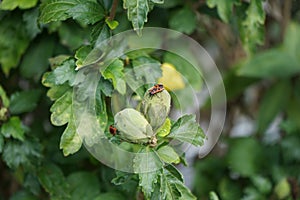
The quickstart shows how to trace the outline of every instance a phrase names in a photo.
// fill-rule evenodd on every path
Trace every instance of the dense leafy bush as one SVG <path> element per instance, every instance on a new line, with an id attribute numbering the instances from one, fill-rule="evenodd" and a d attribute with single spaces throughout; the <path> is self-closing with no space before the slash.
<path id="1" fill-rule="evenodd" d="M 0 4 L 0 131 L 0 199 L 192 199 L 267 199 L 298 199 L 300 195 L 300 153 L 299 149 L 300 141 L 300 66 L 300 46 L 299 1 L 285 1 L 239 0 L 224 1 L 210 0 L 205 1 L 197 0 L 184 1 L 176 0 L 40 0 L 3 0 Z M 221 139 L 212 152 L 203 159 L 193 158 L 193 180 L 187 179 L 192 191 L 185 186 L 182 175 L 174 166 L 180 163 L 186 164 L 184 156 L 168 145 L 172 138 L 198 146 L 205 142 L 205 138 L 193 115 L 183 115 L 176 121 L 168 118 L 170 104 L 167 99 L 162 106 L 157 99 L 148 96 L 149 83 L 162 82 L 170 92 L 173 101 L 172 108 L 192 109 L 193 99 L 189 97 L 187 82 L 195 90 L 200 91 L 205 89 L 203 81 L 193 77 L 198 73 L 187 60 L 169 52 L 149 49 L 137 50 L 116 58 L 111 63 L 102 63 L 98 60 L 92 63 L 93 72 L 82 73 L 89 63 L 87 58 L 98 49 L 112 51 L 101 42 L 125 30 L 134 29 L 137 35 L 142 35 L 144 26 L 169 28 L 189 35 L 205 47 L 213 56 L 223 76 L 228 103 L 227 118 Z M 73 94 L 79 83 L 86 83 L 95 74 L 99 76 L 95 101 L 97 117 L 101 129 L 111 142 L 133 152 L 155 152 L 146 159 L 135 159 L 135 173 L 128 173 L 112 169 L 98 162 L 82 145 L 82 139 L 76 132 L 77 123 L 73 116 Z M 133 93 L 133 99 L 143 103 L 136 108 L 145 116 L 135 116 L 135 120 L 142 120 L 141 126 L 131 128 L 138 131 L 151 126 L 150 139 L 143 133 L 139 139 L 123 126 L 134 122 L 114 115 L 110 104 L 123 107 L 111 99 L 115 93 L 123 95 L 129 91 Z M 208 100 L 201 110 L 201 123 L 209 120 L 210 105 Z M 109 126 L 117 121 L 121 132 L 115 137 L 109 133 Z M 145 69 L 137 70 L 144 65 L 151 65 L 151 73 Z M 150 168 L 162 167 L 159 171 L 149 172 Z M 154 109 L 165 110 L 164 117 Z M 78 81 L 77 77 L 81 72 L 84 79 Z M 180 106 L 175 97 L 181 100 Z M 83 91 L 89 85 L 83 85 Z M 129 116 L 136 112 L 131 110 Z"/>

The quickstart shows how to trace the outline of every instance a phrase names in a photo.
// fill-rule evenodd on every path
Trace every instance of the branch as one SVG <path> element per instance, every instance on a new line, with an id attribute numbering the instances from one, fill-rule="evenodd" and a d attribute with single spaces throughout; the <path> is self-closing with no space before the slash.
<path id="1" fill-rule="evenodd" d="M 113 0 L 112 7 L 110 12 L 109 19 L 110 21 L 114 20 L 115 14 L 116 14 L 116 10 L 118 5 L 118 0 Z"/>

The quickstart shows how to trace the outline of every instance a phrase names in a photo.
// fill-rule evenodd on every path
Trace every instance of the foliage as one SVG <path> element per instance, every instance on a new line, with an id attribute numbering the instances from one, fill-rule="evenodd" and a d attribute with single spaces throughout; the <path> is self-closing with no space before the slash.
<path id="1" fill-rule="evenodd" d="M 0 199 L 126 199 L 130 198 L 147 199 L 299 199 L 300 129 L 300 85 L 299 48 L 300 44 L 299 1 L 268 1 L 256 0 L 246 1 L 230 0 L 226 1 L 134 0 L 113 1 L 103 0 L 14 0 L 1 0 L 0 5 L 0 73 Z M 172 53 L 147 49 L 134 51 L 105 63 L 92 56 L 110 48 L 102 42 L 121 32 L 132 28 L 139 35 L 144 34 L 143 26 L 152 26 L 170 28 L 189 35 L 207 48 L 214 55 L 223 77 L 228 99 L 227 126 L 219 143 L 213 152 L 203 159 L 194 158 L 194 182 L 191 191 L 185 184 L 182 173 L 176 168 L 179 163 L 185 164 L 184 156 L 176 149 L 176 144 L 188 143 L 195 146 L 203 145 L 205 136 L 194 115 L 190 114 L 179 116 L 176 121 L 169 116 L 169 110 L 176 112 L 178 108 L 176 98 L 183 100 L 181 108 L 192 110 L 192 100 L 187 93 L 188 82 L 196 91 L 202 91 L 203 80 L 194 78 L 196 71 L 187 60 Z M 74 89 L 81 90 L 81 99 L 86 100 L 90 81 L 94 75 L 99 77 L 95 98 L 95 111 L 100 128 L 111 142 L 123 148 L 149 156 L 135 156 L 133 167 L 135 174 L 113 170 L 99 163 L 83 146 L 84 141 L 77 133 L 74 105 Z M 137 106 L 126 114 L 133 118 L 118 118 L 110 104 L 122 107 L 114 98 L 115 93 L 122 96 L 130 93 Z M 233 133 L 243 115 L 249 117 L 256 128 L 248 136 L 245 129 L 239 129 L 238 137 Z M 143 83 L 164 83 L 165 91 L 157 96 L 148 96 L 151 85 Z M 121 132 L 113 137 L 108 131 L 109 125 L 116 123 Z M 201 108 L 201 120 L 206 121 L 210 107 Z M 81 73 L 91 63 L 92 73 Z M 92 137 L 88 142 L 95 143 Z"/>

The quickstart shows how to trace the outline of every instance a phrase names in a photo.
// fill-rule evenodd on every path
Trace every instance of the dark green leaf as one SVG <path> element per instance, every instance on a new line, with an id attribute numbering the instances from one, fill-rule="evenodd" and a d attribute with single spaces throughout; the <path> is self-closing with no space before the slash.
<path id="1" fill-rule="evenodd" d="M 105 79 L 111 79 L 114 87 L 120 94 L 125 94 L 126 90 L 126 83 L 125 83 L 123 70 L 124 66 L 123 62 L 121 60 L 117 59 L 104 69 L 100 71 Z"/>
<path id="2" fill-rule="evenodd" d="M 91 173 L 84 171 L 80 172 L 76 172 L 71 174 L 67 177 L 67 182 L 70 186 L 70 191 L 71 199 L 74 200 L 78 200 L 87 199 L 85 200 L 91 199 L 95 199 L 100 192 L 100 184 L 98 179 L 97 178 L 96 174 Z"/>
<path id="3" fill-rule="evenodd" d="M 259 133 L 263 132 L 267 129 L 269 125 L 279 112 L 283 110 L 287 105 L 291 92 L 291 86 L 289 81 L 287 80 L 281 80 L 281 81 L 273 85 L 264 95 L 262 101 L 260 105 L 258 116 L 258 129 Z"/>
<path id="4" fill-rule="evenodd" d="M 47 96 L 53 101 L 57 100 L 59 98 L 67 92 L 67 91 L 72 90 L 70 86 L 66 83 L 65 84 L 57 86 L 54 86 L 49 89 L 47 93 Z"/>
<path id="5" fill-rule="evenodd" d="M 24 184 L 23 184 L 25 188 L 26 188 L 32 193 L 35 195 L 36 195 L 40 194 L 41 190 L 41 187 L 38 180 L 37 176 L 30 173 L 26 175 L 24 180 Z"/>
<path id="6" fill-rule="evenodd" d="M 70 187 L 65 178 L 63 174 L 63 173 L 59 167 L 53 164 L 49 163 L 47 163 L 40 168 L 38 172 L 38 177 L 41 184 L 46 191 L 50 194 L 52 198 L 61 199 L 70 199 L 71 197 L 69 191 L 69 187 Z"/>
<path id="7" fill-rule="evenodd" d="M 261 53 L 257 54 L 244 63 L 245 64 L 239 69 L 238 74 L 243 76 L 252 77 L 263 78 L 278 77 L 282 78 L 283 77 L 289 77 L 294 75 L 295 74 L 300 72 L 300 68 L 298 64 L 298 62 L 295 57 L 293 57 L 290 55 L 279 49 L 271 49 L 271 50 Z"/>
<path id="8" fill-rule="evenodd" d="M 199 146 L 203 144 L 205 136 L 202 130 L 199 125 L 196 121 L 195 119 L 195 115 L 184 115 L 176 121 L 176 122 L 172 127 L 170 133 L 167 137 L 168 138 L 176 139 L 183 142 L 187 142 L 196 146 Z"/>
<path id="9" fill-rule="evenodd" d="M 12 200 L 38 200 L 38 198 L 26 191 L 20 190 L 22 191 L 19 191 L 13 194 L 11 198 L 9 199 Z"/>
<path id="10" fill-rule="evenodd" d="M 107 96 L 111 97 L 112 93 L 113 93 L 113 87 L 110 81 L 108 80 L 106 80 L 102 77 L 101 77 L 99 82 L 99 86 L 98 86 L 105 96 Z"/>
<path id="11" fill-rule="evenodd" d="M 40 12 L 41 12 L 39 20 L 43 23 L 48 23 L 52 21 L 60 21 L 68 19 L 70 16 L 68 13 L 68 11 L 77 5 L 78 5 L 78 1 L 76 0 L 47 0 L 43 2 L 40 7 Z"/>
<path id="12" fill-rule="evenodd" d="M 89 24 L 93 24 L 100 20 L 104 18 L 105 14 L 104 9 L 100 4 L 92 1 L 82 1 L 77 5 L 75 6 L 71 9 L 67 10 L 67 12 L 72 18 L 77 20 L 82 23 L 86 25 Z"/>
<path id="13" fill-rule="evenodd" d="M 11 14 L 5 16 L 4 18 L 0 20 L 0 50 L 1 48 L 0 55 L 0 64 L 5 75 L 7 76 L 8 75 L 10 70 L 13 68 L 17 67 L 22 55 L 25 51 L 28 46 L 30 41 L 30 37 L 27 35 L 26 28 L 26 24 L 21 20 L 19 20 L 23 17 L 19 15 L 19 14 L 14 13 L 16 14 L 9 15 Z M 11 38 L 9 39 L 6 38 Z"/>
<path id="14" fill-rule="evenodd" d="M 239 1 L 235 0 L 220 1 L 216 0 L 208 0 L 207 3 L 207 5 L 211 8 L 216 7 L 218 11 L 218 14 L 222 20 L 226 23 L 228 23 L 231 17 L 233 10 L 233 5 L 237 2 Z"/>
<path id="15" fill-rule="evenodd" d="M 4 139 L 2 135 L 0 133 L 0 155 L 2 153 L 4 145 Z"/>
<path id="16" fill-rule="evenodd" d="M 123 5 L 124 9 L 127 9 L 127 14 L 128 20 L 132 22 L 132 25 L 135 31 L 137 31 L 138 35 L 139 33 L 140 35 L 145 22 L 147 22 L 147 17 L 149 10 L 148 0 L 123 0 L 124 4 Z"/>
<path id="17" fill-rule="evenodd" d="M 41 95 L 41 90 L 29 90 L 27 91 L 17 92 L 13 94 L 12 95 L 10 101 L 10 112 L 13 114 L 20 114 L 26 112 L 31 112 L 36 107 Z"/>
<path id="18" fill-rule="evenodd" d="M 196 16 L 194 12 L 192 10 L 187 7 L 184 8 L 179 10 L 174 13 L 176 14 L 173 15 L 169 21 L 169 27 L 173 29 L 183 33 L 189 34 L 193 33 L 196 28 Z"/>
<path id="19" fill-rule="evenodd" d="M 84 29 L 76 23 L 74 22 L 69 22 L 67 23 L 63 23 L 59 26 L 58 31 L 59 36 L 61 44 L 62 44 L 67 47 L 73 51 L 77 50 L 80 47 L 88 41 L 89 37 L 89 31 L 88 29 Z"/>
<path id="20" fill-rule="evenodd" d="M 97 196 L 94 200 L 125 200 L 125 197 L 121 194 L 118 192 L 106 192 L 108 193 L 103 193 Z"/>
<path id="21" fill-rule="evenodd" d="M 158 78 L 162 76 L 162 71 L 160 67 L 161 63 L 158 61 L 150 57 L 142 56 L 137 58 L 132 61 L 133 69 L 137 80 L 144 80 L 144 83 L 156 83 Z"/>
<path id="22" fill-rule="evenodd" d="M 180 158 L 177 153 L 176 153 L 172 147 L 168 146 L 164 146 L 160 148 L 157 151 L 157 153 L 161 160 L 169 164 L 172 163 L 176 163 L 177 165 L 180 161 Z"/>
<path id="23" fill-rule="evenodd" d="M 82 143 L 82 140 L 78 133 L 76 132 L 76 128 L 75 123 L 73 119 L 70 119 L 67 127 L 63 133 L 60 140 L 60 149 L 64 150 L 63 151 L 64 156 L 68 156 L 68 155 L 76 153 L 81 147 Z"/>
<path id="24" fill-rule="evenodd" d="M 34 8 L 34 9 L 27 11 L 23 14 L 23 21 L 24 21 L 26 25 L 26 29 L 31 39 L 35 37 L 35 36 L 41 32 L 41 30 L 38 23 L 39 12 L 38 8 Z"/>
<path id="25" fill-rule="evenodd" d="M 255 140 L 251 138 L 236 138 L 238 139 L 233 139 L 231 143 L 230 144 L 230 148 L 227 157 L 229 167 L 235 172 L 247 177 L 247 176 L 251 176 L 258 172 L 261 166 L 262 155 L 261 148 L 260 144 Z"/>
<path id="26" fill-rule="evenodd" d="M 41 147 L 39 143 L 27 139 L 22 142 L 18 141 L 10 141 L 6 143 L 3 152 L 3 159 L 6 163 L 9 168 L 16 169 L 21 165 L 23 166 L 25 170 L 31 169 L 35 166 L 39 164 L 41 156 Z"/>
<path id="27" fill-rule="evenodd" d="M 258 189 L 260 193 L 264 194 L 268 194 L 272 189 L 272 184 L 269 179 L 265 178 L 267 177 L 259 176 L 255 176 L 251 178 L 251 180 L 256 187 Z"/>
<path id="28" fill-rule="evenodd" d="M 6 137 L 12 137 L 19 140 L 23 141 L 24 139 L 24 134 L 25 132 L 22 126 L 23 126 L 21 120 L 20 121 L 19 117 L 13 116 L 15 117 L 11 117 L 8 122 L 4 123 L 1 127 L 0 132 Z"/>
<path id="29" fill-rule="evenodd" d="M 62 96 L 51 106 L 50 111 L 52 112 L 51 116 L 51 120 L 52 124 L 57 126 L 61 126 L 67 123 L 70 119 L 72 115 L 72 109 L 71 111 L 72 105 L 72 91 L 69 90 Z"/>
<path id="30" fill-rule="evenodd" d="M 74 70 L 79 70 L 80 68 L 84 66 L 86 57 L 88 56 L 92 49 L 92 47 L 90 46 L 83 46 L 77 50 L 75 55 L 76 61 L 76 69 Z"/>
<path id="31" fill-rule="evenodd" d="M 26 9 L 31 8 L 35 6 L 37 4 L 38 0 L 12 0 L 14 1 L 8 0 L 3 0 L 3 1 L 0 5 L 0 9 L 7 10 L 13 10 L 18 7 L 21 9 Z"/>

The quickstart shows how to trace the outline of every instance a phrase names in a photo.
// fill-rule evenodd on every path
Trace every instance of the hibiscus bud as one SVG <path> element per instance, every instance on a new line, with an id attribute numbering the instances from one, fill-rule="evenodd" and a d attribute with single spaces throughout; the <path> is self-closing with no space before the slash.
<path id="1" fill-rule="evenodd" d="M 117 113 L 114 118 L 115 122 L 115 127 L 116 127 L 121 138 L 122 138 L 127 141 L 135 143 L 148 143 L 151 138 L 153 134 L 153 130 L 148 122 L 142 114 L 136 110 L 131 108 L 127 108 Z"/>
<path id="2" fill-rule="evenodd" d="M 147 120 L 150 124 L 151 125 L 154 132 L 155 132 L 163 125 L 165 121 L 168 116 L 170 110 L 171 98 L 170 94 L 165 90 L 164 90 L 162 84 L 158 84 L 151 88 L 145 93 L 144 98 L 141 105 L 141 111 L 145 116 Z"/>

